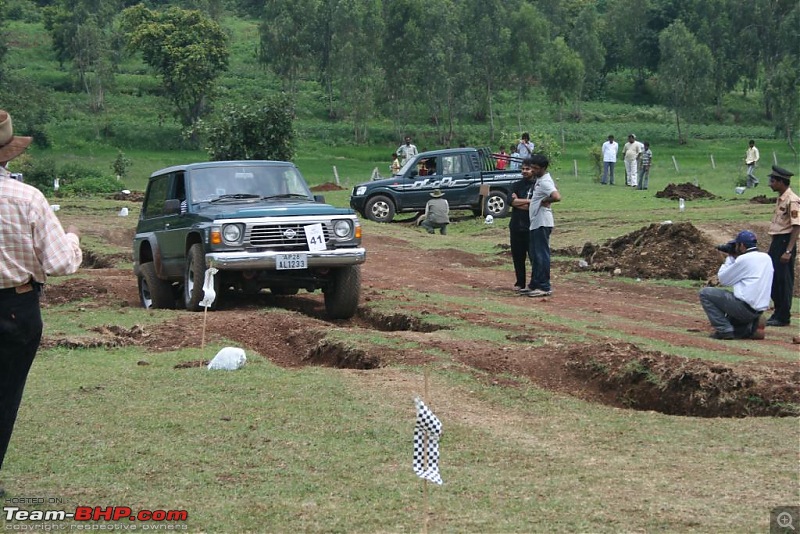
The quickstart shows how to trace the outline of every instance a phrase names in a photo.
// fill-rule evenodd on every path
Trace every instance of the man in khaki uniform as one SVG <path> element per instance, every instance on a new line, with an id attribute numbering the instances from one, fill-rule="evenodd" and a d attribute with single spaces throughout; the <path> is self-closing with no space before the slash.
<path id="1" fill-rule="evenodd" d="M 790 322 L 798 236 L 800 232 L 800 197 L 792 191 L 789 185 L 793 173 L 773 165 L 769 180 L 770 188 L 779 194 L 774 213 L 768 232 L 772 237 L 771 245 L 768 253 L 773 262 L 774 272 L 771 295 L 774 305 L 774 312 L 767 322 L 767 326 L 788 326 Z"/>

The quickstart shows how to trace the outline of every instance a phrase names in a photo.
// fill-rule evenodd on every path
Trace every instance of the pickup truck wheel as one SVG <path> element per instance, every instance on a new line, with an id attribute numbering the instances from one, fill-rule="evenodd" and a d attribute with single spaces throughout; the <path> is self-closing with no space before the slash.
<path id="1" fill-rule="evenodd" d="M 185 305 L 187 310 L 192 311 L 202 311 L 204 308 L 199 304 L 203 300 L 204 294 L 203 287 L 206 269 L 205 258 L 205 254 L 201 244 L 195 244 L 190 247 L 187 259 L 185 275 L 184 291 Z M 221 287 L 220 283 L 221 275 L 217 274 L 215 277 L 215 287 L 216 297 L 214 303 L 210 308 L 217 309 L 220 298 L 220 291 Z"/>
<path id="2" fill-rule="evenodd" d="M 382 195 L 377 195 L 369 200 L 366 205 L 366 217 L 371 220 L 378 222 L 391 222 L 394 217 L 395 211 L 394 205 L 390 198 Z"/>
<path id="3" fill-rule="evenodd" d="M 331 274 L 330 282 L 324 291 L 324 297 L 326 312 L 330 319 L 349 319 L 356 313 L 360 295 L 361 277 L 360 266 L 354 265 L 335 269 Z"/>
<path id="4" fill-rule="evenodd" d="M 491 214 L 495 218 L 505 217 L 508 213 L 509 207 L 506 194 L 500 191 L 491 191 L 486 199 L 485 211 L 487 215 Z"/>
<path id="5" fill-rule="evenodd" d="M 170 309 L 175 307 L 175 299 L 171 283 L 158 278 L 153 262 L 147 262 L 140 265 L 140 274 L 138 277 L 138 284 L 140 300 L 143 307 L 147 309 Z"/>

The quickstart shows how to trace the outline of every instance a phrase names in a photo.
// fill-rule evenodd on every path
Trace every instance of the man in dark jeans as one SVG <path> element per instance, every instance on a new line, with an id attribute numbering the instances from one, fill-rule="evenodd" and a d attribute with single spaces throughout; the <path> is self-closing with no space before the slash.
<path id="1" fill-rule="evenodd" d="M 39 304 L 39 292 L 48 275 L 63 275 L 73 273 L 79 268 L 82 258 L 77 232 L 72 226 L 66 234 L 47 201 L 38 189 L 13 179 L 7 168 L 8 162 L 23 152 L 33 139 L 13 135 L 11 118 L 7 112 L 0 110 L 0 222 L 0 240 L 6 261 L 0 262 L 0 469 L 8 448 L 28 374 L 39 346 L 43 327 Z M 4 488 L 0 487 L 0 497 L 5 494 Z"/>
<path id="2" fill-rule="evenodd" d="M 774 273 L 771 294 L 774 306 L 774 311 L 772 315 L 767 321 L 767 326 L 783 327 L 790 324 L 798 236 L 800 232 L 800 197 L 792 191 L 789 185 L 793 173 L 773 165 L 772 172 L 769 176 L 769 185 L 771 189 L 779 194 L 774 213 L 768 232 L 773 238 L 768 252 L 773 262 Z"/>
<path id="3" fill-rule="evenodd" d="M 530 221 L 529 212 L 530 197 L 534 182 L 533 169 L 529 166 L 522 169 L 523 178 L 513 184 L 511 197 L 510 238 L 510 244 L 516 279 L 513 290 L 519 292 L 527 288 L 528 283 L 526 273 L 526 263 L 528 255 L 530 237 L 529 232 Z"/>

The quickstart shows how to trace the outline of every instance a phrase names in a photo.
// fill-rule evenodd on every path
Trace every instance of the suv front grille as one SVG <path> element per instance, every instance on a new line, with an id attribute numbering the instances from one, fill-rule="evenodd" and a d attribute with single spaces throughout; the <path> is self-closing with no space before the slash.
<path id="1" fill-rule="evenodd" d="M 282 224 L 280 225 L 256 225 L 248 228 L 245 240 L 250 246 L 262 248 L 268 248 L 282 250 L 308 250 L 308 245 L 303 224 Z M 330 233 L 327 225 L 322 223 L 323 233 L 326 243 L 330 240 Z"/>

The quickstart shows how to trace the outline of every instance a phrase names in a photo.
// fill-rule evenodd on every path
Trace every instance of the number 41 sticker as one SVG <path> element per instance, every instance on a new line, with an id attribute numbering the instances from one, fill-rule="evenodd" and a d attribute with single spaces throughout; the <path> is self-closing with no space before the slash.
<path id="1" fill-rule="evenodd" d="M 304 227 L 306 237 L 308 245 L 309 251 L 315 251 L 326 250 L 326 245 L 323 231 L 322 224 L 318 223 L 312 225 L 308 225 Z"/>

